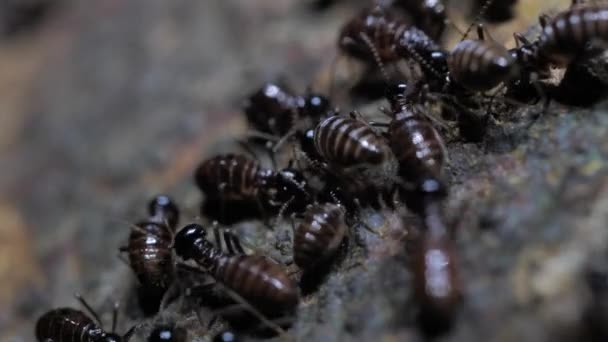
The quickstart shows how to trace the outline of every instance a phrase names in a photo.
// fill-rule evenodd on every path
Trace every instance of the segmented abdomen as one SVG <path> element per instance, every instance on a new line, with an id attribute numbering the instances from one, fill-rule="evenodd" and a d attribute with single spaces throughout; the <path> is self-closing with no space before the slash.
<path id="1" fill-rule="evenodd" d="M 172 235 L 166 225 L 152 222 L 145 222 L 138 224 L 139 229 L 132 229 L 129 239 L 128 250 L 130 264 L 140 283 L 145 287 L 153 287 L 166 290 L 169 286 L 173 279 L 174 269 L 174 265 L 171 248 L 172 240 Z"/>
<path id="2" fill-rule="evenodd" d="M 608 39 L 608 7 L 604 5 L 599 6 L 585 5 L 580 7 L 576 7 L 558 14 L 545 26 L 539 40 L 539 53 L 551 61 L 558 63 L 565 64 L 582 51 L 586 44 L 594 39 L 606 42 Z"/>
<path id="3" fill-rule="evenodd" d="M 94 342 L 93 338 L 90 333 L 100 331 L 94 322 L 82 312 L 68 308 L 61 308 L 52 310 L 43 315 L 37 322 L 35 331 L 38 341 L 45 342 L 50 339 L 54 342 Z"/>
<path id="4" fill-rule="evenodd" d="M 400 21 L 396 21 L 378 7 L 371 10 L 366 9 L 358 16 L 349 21 L 342 29 L 339 36 L 338 46 L 344 53 L 356 58 L 372 63 L 375 63 L 374 55 L 369 45 L 361 36 L 366 36 L 373 45 L 382 61 L 387 62 L 392 62 L 400 58 L 396 54 L 394 48 L 398 32 L 406 28 Z"/>
<path id="5" fill-rule="evenodd" d="M 226 155 L 220 155 L 205 161 L 199 166 L 195 173 L 195 180 L 199 188 L 209 197 L 213 199 L 230 200 L 245 200 L 253 198 L 257 195 L 258 187 L 257 180 L 258 172 L 260 168 L 257 162 L 240 155 L 228 154 Z"/>
<path id="6" fill-rule="evenodd" d="M 315 128 L 314 137 L 315 147 L 317 151 L 328 163 L 346 167 L 361 164 L 380 164 L 387 159 L 386 143 L 366 124 L 360 121 L 354 119 L 341 116 L 333 116 L 326 119 Z"/>
<path id="7" fill-rule="evenodd" d="M 464 40 L 456 46 L 448 58 L 448 68 L 450 73 L 450 77 L 460 85 L 469 89 L 477 91 L 489 90 L 504 81 L 507 76 L 512 73 L 515 61 L 507 49 L 495 43 L 478 40 Z"/>
<path id="8" fill-rule="evenodd" d="M 275 262 L 263 256 L 245 255 L 238 255 L 234 256 L 221 256 L 218 260 L 216 266 L 213 271 L 215 278 L 234 291 L 245 299 L 251 302 L 262 311 L 268 313 L 280 312 L 293 310 L 297 306 L 299 299 L 299 293 L 295 284 L 288 276 L 281 266 Z"/>
<path id="9" fill-rule="evenodd" d="M 336 205 L 328 203 L 321 205 L 316 205 L 309 207 L 305 213 L 302 221 L 298 226 L 295 232 L 293 245 L 294 261 L 300 268 L 305 269 L 313 268 L 319 262 L 324 260 L 334 254 L 338 248 L 346 233 L 347 228 L 344 219 L 344 212 Z"/>
<path id="10" fill-rule="evenodd" d="M 428 176 L 439 177 L 442 170 L 445 158 L 442 139 L 431 123 L 408 110 L 404 109 L 396 115 L 395 119 L 391 121 L 389 128 L 390 144 L 393 152 L 399 162 L 400 170 L 400 174 L 409 180 L 423 176 Z"/>

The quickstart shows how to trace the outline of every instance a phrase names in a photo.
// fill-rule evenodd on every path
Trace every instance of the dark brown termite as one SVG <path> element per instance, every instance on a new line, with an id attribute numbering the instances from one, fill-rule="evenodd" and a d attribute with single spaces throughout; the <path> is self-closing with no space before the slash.
<path id="1" fill-rule="evenodd" d="M 409 59 L 420 63 L 426 78 L 442 81 L 442 73 L 446 68 L 446 54 L 436 42 L 418 27 L 410 25 L 405 22 L 395 19 L 380 6 L 376 6 L 372 9 L 366 9 L 358 16 L 350 20 L 342 29 L 339 36 L 338 46 L 340 51 L 347 56 L 361 60 L 369 66 L 376 67 L 378 60 L 382 63 L 393 63 L 401 59 Z"/>
<path id="2" fill-rule="evenodd" d="M 131 230 L 128 246 L 121 248 L 121 252 L 128 252 L 129 263 L 140 283 L 139 295 L 142 308 L 146 313 L 154 313 L 158 310 L 162 299 L 173 282 L 175 275 L 175 265 L 171 248 L 174 233 L 179 217 L 179 211 L 172 199 L 165 195 L 158 195 L 151 200 L 148 206 L 149 219 L 136 224 Z"/>
<path id="3" fill-rule="evenodd" d="M 574 0 L 570 9 L 559 13 L 549 20 L 546 16 L 540 16 L 540 22 L 543 29 L 542 33 L 538 41 L 538 54 L 555 64 L 560 65 L 566 65 L 583 53 L 586 47 L 594 47 L 604 52 L 608 38 L 608 5 L 604 4 L 582 4 L 582 2 Z"/>
<path id="4" fill-rule="evenodd" d="M 401 193 L 408 207 L 415 212 L 425 212 L 427 204 L 442 200 L 447 196 L 447 187 L 443 180 L 443 170 L 447 153 L 443 140 L 429 119 L 430 115 L 425 111 L 419 83 L 412 86 L 400 82 L 388 86 L 386 96 L 390 104 L 390 110 L 382 111 L 392 119 L 389 123 L 374 123 L 374 125 L 389 127 L 386 134 L 393 154 L 398 162 L 398 174 Z"/>
<path id="5" fill-rule="evenodd" d="M 462 291 L 457 264 L 455 247 L 439 213 L 439 201 L 428 207 L 425 216 L 425 229 L 413 257 L 412 272 L 414 277 L 415 293 L 419 306 L 419 321 L 424 332 L 432 335 L 436 335 L 444 333 L 451 328 L 458 308 L 462 300 Z"/>
<path id="6" fill-rule="evenodd" d="M 344 209 L 335 204 L 330 203 L 310 205 L 304 214 L 302 220 L 298 225 L 294 232 L 293 253 L 295 264 L 304 270 L 309 270 L 313 269 L 320 263 L 332 257 L 337 251 L 347 232 L 348 228 L 345 221 Z"/>
<path id="7" fill-rule="evenodd" d="M 309 92 L 303 96 L 297 96 L 292 94 L 282 87 L 274 83 L 266 83 L 249 97 L 244 109 L 249 125 L 256 131 L 268 134 L 273 137 L 280 138 L 298 131 L 314 126 L 318 120 L 332 110 L 329 99 L 322 95 Z"/>
<path id="8" fill-rule="evenodd" d="M 353 113 L 348 117 L 338 115 L 327 118 L 318 124 L 314 132 L 314 142 L 317 153 L 327 165 L 327 169 L 346 178 L 344 182 L 362 180 L 379 188 L 384 188 L 388 184 L 392 184 L 396 182 L 397 162 L 388 145 L 382 137 L 376 133 L 369 124 L 357 119 Z"/>
<path id="9" fill-rule="evenodd" d="M 388 96 L 391 107 L 390 114 L 392 118 L 388 130 L 390 146 L 400 165 L 400 174 L 404 179 L 411 180 L 422 179 L 426 177 L 442 178 L 442 172 L 446 158 L 446 151 L 442 138 L 424 112 L 424 107 L 408 99 L 407 93 L 411 91 L 405 83 L 397 83 L 389 89 Z"/>
<path id="10" fill-rule="evenodd" d="M 94 317 L 94 321 L 84 313 L 78 310 L 70 308 L 60 308 L 49 311 L 39 318 L 36 325 L 35 331 L 37 342 L 126 342 L 130 340 L 135 331 L 136 326 L 132 327 L 122 336 L 115 333 L 117 318 L 118 305 L 115 305 L 112 323 L 112 332 L 108 332 L 104 331 L 103 326 L 97 314 L 80 295 L 76 295 L 77 298 L 87 310 L 90 315 Z"/>
<path id="11" fill-rule="evenodd" d="M 214 156 L 202 162 L 196 170 L 194 176 L 197 186 L 206 196 L 207 201 L 219 202 L 223 212 L 224 202 L 254 202 L 264 214 L 268 211 L 274 212 L 285 210 L 289 212 L 294 211 L 302 211 L 310 201 L 310 194 L 306 180 L 300 171 L 290 167 L 277 171 L 261 167 L 258 162 L 241 155 L 231 154 Z"/>
<path id="12" fill-rule="evenodd" d="M 473 91 L 484 91 L 489 90 L 510 79 L 517 77 L 518 73 L 518 66 L 517 61 L 507 49 L 493 41 L 485 39 L 482 26 L 478 26 L 478 40 L 468 39 L 462 41 L 456 45 L 449 55 L 447 62 L 450 80 L 458 85 Z"/>
<path id="13" fill-rule="evenodd" d="M 297 286 L 289 277 L 284 269 L 277 263 L 266 257 L 253 255 L 226 255 L 207 240 L 206 230 L 198 224 L 190 224 L 181 229 L 176 235 L 174 247 L 177 255 L 185 261 L 192 260 L 200 266 L 217 281 L 249 303 L 263 314 L 271 316 L 293 312 L 299 302 L 299 292 Z"/>

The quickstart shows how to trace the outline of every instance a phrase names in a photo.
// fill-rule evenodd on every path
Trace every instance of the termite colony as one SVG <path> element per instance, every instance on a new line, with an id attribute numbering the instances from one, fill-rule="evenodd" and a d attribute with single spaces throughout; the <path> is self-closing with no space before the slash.
<path id="1" fill-rule="evenodd" d="M 442 1 L 399 1 L 377 1 L 341 27 L 336 48 L 340 56 L 359 61 L 368 69 L 357 83 L 374 73 L 381 74 L 381 92 L 389 105 L 377 110 L 389 120 L 376 122 L 355 110 L 343 112 L 333 104 L 331 90 L 324 94 L 308 91 L 298 94 L 277 83 L 264 84 L 250 95 L 243 111 L 251 129 L 243 143 L 248 150 L 212 156 L 202 161 L 194 172 L 194 182 L 203 195 L 202 219 L 178 227 L 179 209 L 173 200 L 163 195 L 151 199 L 146 219 L 132 226 L 127 246 L 120 248 L 139 283 L 138 293 L 142 310 L 149 315 L 159 314 L 172 302 L 196 297 L 201 305 L 213 306 L 213 322 L 225 321 L 214 337 L 218 341 L 234 341 L 243 334 L 285 333 L 292 323 L 304 296 L 315 295 L 303 285 L 306 275 L 329 271 L 341 252 L 349 253 L 348 237 L 356 234 L 356 228 L 366 225 L 360 214 L 370 206 L 395 213 L 398 217 L 415 216 L 419 226 L 415 239 L 408 246 L 408 262 L 421 332 L 430 335 L 444 334 L 452 327 L 464 297 L 454 233 L 443 212 L 451 183 L 445 172 L 449 158 L 444 137 L 483 142 L 488 125 L 500 125 L 502 113 L 526 107 L 538 109 L 532 121 L 547 112 L 550 101 L 593 103 L 605 87 L 599 87 L 585 99 L 562 96 L 571 90 L 573 78 L 593 77 L 589 63 L 596 63 L 608 38 L 608 6 L 575 3 L 552 17 L 540 16 L 540 34 L 533 38 L 514 32 L 516 46 L 509 49 L 491 39 L 481 24 L 481 17 L 494 21 L 509 19 L 514 1 L 479 1 L 477 18 L 453 47 L 446 47 L 442 36 L 453 27 Z M 41 317 L 35 330 L 38 341 L 127 341 L 139 325 L 122 336 L 103 331 L 97 315 L 82 301 L 99 323 L 74 309 L 55 309 Z M 255 246 L 247 245 L 228 227 L 240 219 L 257 218 L 272 232 L 280 222 L 291 220 L 289 257 L 262 256 Z M 186 332 L 180 326 L 166 325 L 149 328 L 148 341 L 186 341 Z M 557 69 L 565 75 L 559 83 L 546 82 Z M 271 162 L 265 163 L 253 152 L 267 149 Z M 477 39 L 468 38 L 468 32 L 476 27 Z M 393 67 L 399 63 L 409 66 L 406 71 Z"/>

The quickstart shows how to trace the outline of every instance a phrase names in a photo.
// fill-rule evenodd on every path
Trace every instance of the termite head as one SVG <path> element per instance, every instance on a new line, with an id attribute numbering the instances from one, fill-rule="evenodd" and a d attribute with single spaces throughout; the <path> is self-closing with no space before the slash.
<path id="1" fill-rule="evenodd" d="M 516 60 L 511 54 L 507 53 L 506 54 L 494 57 L 492 61 L 489 65 L 490 66 L 489 70 L 490 74 L 497 76 L 497 79 L 506 80 L 515 78 L 519 72 L 519 68 Z"/>
<path id="2" fill-rule="evenodd" d="M 318 153 L 315 146 L 314 141 L 314 129 L 309 129 L 305 131 L 297 133 L 297 137 L 300 144 L 301 151 L 305 153 L 307 158 L 313 160 L 320 160 L 321 158 Z"/>
<path id="3" fill-rule="evenodd" d="M 333 109 L 331 108 L 331 104 L 328 98 L 322 95 L 311 93 L 303 98 L 299 106 L 300 108 L 300 112 L 303 117 L 314 118 L 320 118 L 324 116 L 329 116 L 333 115 Z"/>
<path id="4" fill-rule="evenodd" d="M 206 239 L 207 234 L 205 229 L 200 224 L 189 224 L 181 229 L 175 236 L 173 249 L 174 248 L 177 255 L 186 261 L 197 257 L 200 252 L 200 246 L 206 246 L 210 243 Z"/>
<path id="5" fill-rule="evenodd" d="M 408 84 L 402 82 L 398 82 L 392 84 L 388 86 L 386 90 L 385 95 L 391 106 L 391 108 L 394 108 L 405 105 L 407 102 L 407 94 L 409 90 Z"/>
<path id="6" fill-rule="evenodd" d="M 148 211 L 150 216 L 158 218 L 164 221 L 159 223 L 167 224 L 171 229 L 174 229 L 177 223 L 179 216 L 179 210 L 176 205 L 170 197 L 165 195 L 158 195 L 151 200 L 148 205 Z"/>
<path id="7" fill-rule="evenodd" d="M 288 207 L 291 211 L 295 211 L 299 212 L 304 210 L 311 201 L 310 190 L 308 187 L 308 182 L 302 173 L 294 168 L 288 167 L 276 173 L 275 177 L 272 177 L 269 181 L 267 192 L 270 196 L 269 200 L 281 206 L 289 202 Z"/>

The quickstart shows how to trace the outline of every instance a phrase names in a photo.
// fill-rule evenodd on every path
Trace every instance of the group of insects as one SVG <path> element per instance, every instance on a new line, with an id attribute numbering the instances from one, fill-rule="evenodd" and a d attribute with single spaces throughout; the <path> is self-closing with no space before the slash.
<path id="1" fill-rule="evenodd" d="M 420 328 L 425 334 L 442 334 L 451 328 L 463 297 L 452 233 L 444 218 L 443 205 L 450 192 L 445 175 L 447 152 L 442 135 L 444 121 L 455 119 L 463 139 L 483 138 L 483 126 L 490 114 L 486 113 L 471 136 L 469 115 L 473 112 L 490 112 L 494 103 L 520 107 L 543 99 L 543 112 L 562 85 L 549 86 L 544 81 L 554 69 L 569 69 L 604 51 L 603 45 L 608 39 L 608 6 L 603 4 L 583 4 L 574 0 L 571 7 L 553 16 L 540 16 L 540 35 L 534 39 L 515 32 L 516 47 L 509 49 L 492 40 L 480 24 L 477 28 L 478 39 L 466 38 L 473 24 L 452 49 L 445 49 L 441 42 L 444 31 L 451 27 L 443 2 L 430 0 L 408 1 L 379 1 L 345 23 L 339 33 L 337 48 L 341 55 L 360 61 L 372 72 L 380 72 L 384 79 L 383 91 L 389 107 L 379 110 L 389 118 L 387 122 L 371 122 L 356 111 L 344 116 L 327 96 L 310 91 L 298 96 L 279 84 L 267 83 L 249 97 L 244 110 L 253 138 L 245 144 L 263 141 L 273 157 L 292 147 L 292 159 L 285 167 L 263 166 L 260 160 L 245 154 L 221 154 L 202 161 L 194 173 L 194 180 L 208 204 L 218 209 L 206 215 L 220 224 L 206 226 L 194 222 L 179 228 L 179 209 L 172 199 L 164 195 L 153 198 L 148 207 L 148 218 L 133 225 L 127 245 L 120 250 L 128 255 L 128 262 L 139 282 L 140 303 L 143 311 L 152 314 L 163 310 L 175 289 L 185 291 L 181 273 L 195 274 L 212 281 L 205 286 L 220 287 L 222 305 L 237 305 L 249 318 L 281 333 L 290 325 L 276 323 L 285 317 L 294 316 L 303 295 L 295 275 L 315 271 L 332 261 L 355 226 L 364 207 L 379 205 L 383 208 L 406 207 L 420 219 L 421 233 L 411 257 L 413 292 L 418 304 Z M 293 265 L 286 265 L 243 248 L 237 235 L 222 227 L 245 207 L 271 227 L 283 217 L 291 217 L 293 223 L 292 246 Z M 36 338 L 42 342 L 129 341 L 138 327 L 131 328 L 123 336 L 115 333 L 116 309 L 111 332 L 104 331 L 98 316 L 82 298 L 77 297 L 93 318 L 82 312 L 68 308 L 52 310 L 42 316 L 36 326 Z M 186 341 L 187 334 L 181 327 L 169 326 L 153 329 L 147 341 Z M 487 1 L 479 3 L 480 16 L 500 17 L 514 1 Z M 388 70 L 391 65 L 404 60 L 412 72 L 397 81 Z M 225 330 L 214 337 L 216 341 L 236 341 L 238 334 Z M 444 110 L 438 117 L 428 104 L 438 100 Z"/>

